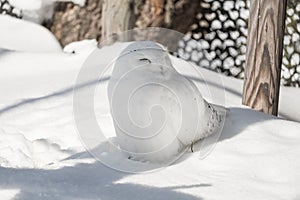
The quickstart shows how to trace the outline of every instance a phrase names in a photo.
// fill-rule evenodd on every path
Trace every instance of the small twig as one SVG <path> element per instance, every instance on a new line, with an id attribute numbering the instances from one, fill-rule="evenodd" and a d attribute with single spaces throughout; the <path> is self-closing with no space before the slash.
<path id="1" fill-rule="evenodd" d="M 191 145 L 191 152 L 194 152 L 193 148 L 194 142 L 192 142 Z"/>

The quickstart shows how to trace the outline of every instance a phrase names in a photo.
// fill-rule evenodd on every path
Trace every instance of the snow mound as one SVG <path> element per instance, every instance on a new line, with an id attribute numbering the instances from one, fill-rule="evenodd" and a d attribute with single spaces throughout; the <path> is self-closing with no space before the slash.
<path id="1" fill-rule="evenodd" d="M 214 200 L 223 199 L 242 199 L 246 200 L 261 199 L 275 200 L 290 199 L 299 199 L 300 195 L 299 189 L 300 179 L 300 145 L 300 124 L 260 113 L 241 106 L 242 80 L 221 76 L 225 86 L 226 104 L 230 109 L 223 131 L 213 151 L 204 159 L 200 159 L 196 145 L 194 154 L 188 151 L 174 164 L 163 169 L 149 173 L 131 174 L 121 173 L 98 162 L 84 149 L 77 134 L 73 118 L 72 93 L 74 84 L 82 63 L 86 60 L 86 54 L 67 54 L 63 52 L 53 53 L 36 53 L 5 51 L 0 51 L 0 126 L 0 193 L 1 199 L 100 199 L 129 199 L 133 200 L 172 199 L 210 199 Z M 177 71 L 190 79 L 199 87 L 209 87 L 208 91 L 201 91 L 204 98 L 209 99 L 214 103 L 219 104 L 223 102 L 220 98 L 211 98 L 209 91 L 217 97 L 224 92 L 218 74 L 199 68 L 204 78 L 198 77 L 192 71 L 188 71 L 187 62 L 171 57 L 172 62 Z M 299 120 L 299 105 L 300 93 L 298 88 L 291 88 L 281 87 L 280 113 L 289 119 Z M 105 93 L 98 93 L 99 97 L 96 102 L 100 109 L 95 111 L 101 123 L 107 121 L 105 130 L 115 133 L 109 110 L 108 104 L 103 103 L 108 99 L 105 87 Z M 107 149 L 107 145 L 102 145 L 100 149 L 105 159 L 117 167 L 128 164 L 141 163 L 130 160 L 122 154 L 116 154 Z M 107 66 L 111 61 L 114 54 L 129 44 L 119 44 L 100 49 L 98 67 Z M 100 82 L 108 85 L 108 78 Z M 149 162 L 140 165 L 150 166 Z M 85 85 L 86 89 L 93 85 Z"/>
<path id="2" fill-rule="evenodd" d="M 23 19 L 29 21 L 40 24 L 47 20 L 51 20 L 53 15 L 54 10 L 55 2 L 60 1 L 72 2 L 81 6 L 85 5 L 85 0 L 25 0 L 27 1 L 21 0 L 9 0 L 9 3 L 16 8 L 22 10 L 22 13 Z"/>
<path id="3" fill-rule="evenodd" d="M 46 20 L 48 20 L 52 18 L 54 9 L 54 1 L 52 0 L 25 0 L 27 1 L 21 0 L 9 0 L 9 3 L 16 8 L 21 10 L 22 12 L 22 18 L 25 20 L 40 24 Z"/>
<path id="4" fill-rule="evenodd" d="M 50 31 L 43 27 L 39 25 L 29 22 L 15 18 L 5 15 L 0 15 L 0 22 L 1 26 L 0 37 L 0 48 L 12 50 L 22 51 L 45 52 L 60 52 L 61 48 L 60 44 Z"/>
<path id="5" fill-rule="evenodd" d="M 0 167 L 14 167 L 19 168 L 23 167 L 30 168 L 34 168 L 41 167 L 45 165 L 50 164 L 64 158 L 69 155 L 68 153 L 63 151 L 59 145 L 51 142 L 45 139 L 37 139 L 31 141 L 24 137 L 24 135 L 19 133 L 9 134 L 10 133 L 5 133 L 1 131 L 0 134 Z"/>
<path id="6" fill-rule="evenodd" d="M 89 54 L 98 47 L 97 46 L 98 42 L 94 39 L 90 40 L 86 40 L 75 42 L 69 44 L 64 47 L 63 51 L 67 53 L 79 54 L 84 53 Z"/>

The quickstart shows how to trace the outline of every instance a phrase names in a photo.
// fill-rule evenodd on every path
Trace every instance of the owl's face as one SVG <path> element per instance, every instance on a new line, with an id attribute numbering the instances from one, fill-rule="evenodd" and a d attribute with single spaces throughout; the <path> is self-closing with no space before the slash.
<path id="1" fill-rule="evenodd" d="M 149 64 L 149 68 L 150 68 L 156 64 L 162 65 L 167 67 L 172 65 L 167 51 L 163 46 L 151 41 L 138 41 L 140 42 L 135 42 L 131 44 L 122 52 L 120 57 L 118 58 L 118 62 L 123 64 L 123 68 L 125 64 L 126 68 L 130 68 L 131 69 L 138 66 L 145 65 Z"/>

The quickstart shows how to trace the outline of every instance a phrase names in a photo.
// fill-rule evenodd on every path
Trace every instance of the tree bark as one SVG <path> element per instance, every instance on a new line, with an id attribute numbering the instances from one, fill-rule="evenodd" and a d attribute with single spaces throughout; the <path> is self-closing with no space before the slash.
<path id="1" fill-rule="evenodd" d="M 85 6 L 81 7 L 70 2 L 57 2 L 54 15 L 52 23 L 45 24 L 54 34 L 61 44 L 64 46 L 72 42 L 87 39 L 95 39 L 100 40 L 101 34 L 101 22 L 102 8 L 103 0 L 87 0 Z"/>
<path id="2" fill-rule="evenodd" d="M 195 19 L 200 9 L 200 0 L 180 0 L 176 1 L 172 0 L 137 0 L 143 2 L 139 9 L 141 10 L 138 13 L 138 19 L 135 25 L 139 28 L 154 27 L 158 27 L 169 28 L 180 32 L 185 33 L 189 30 L 191 26 L 195 21 Z"/>
<path id="3" fill-rule="evenodd" d="M 278 111 L 281 66 L 282 62 L 283 42 L 285 24 L 286 0 L 252 0 L 251 4 L 247 45 L 246 65 L 243 95 L 243 104 L 268 114 L 277 115 Z"/>
<path id="4" fill-rule="evenodd" d="M 94 39 L 101 40 L 102 24 L 102 9 L 104 0 L 87 0 L 86 5 L 81 7 L 72 3 L 62 2 L 57 3 L 54 16 L 54 19 L 52 23 L 47 24 L 47 26 L 55 35 L 63 46 L 71 42 L 86 39 Z M 184 33 L 188 32 L 191 26 L 195 21 L 196 16 L 199 12 L 201 0 L 175 0 L 177 1 L 169 0 L 134 0 L 135 24 L 134 26 L 138 28 L 155 27 L 169 28 Z M 119 18 L 113 20 L 117 21 L 115 24 L 125 20 Z M 120 3 L 124 1 L 119 0 Z"/>
<path id="5" fill-rule="evenodd" d="M 134 18 L 134 9 L 133 0 L 104 0 L 103 4 L 102 13 L 102 31 L 101 36 L 102 34 L 102 40 L 112 39 L 111 35 L 112 36 L 115 35 L 119 35 L 119 38 L 115 38 L 119 41 L 127 41 L 131 39 L 131 34 L 127 34 L 123 32 L 134 28 L 135 19 Z"/>
<path id="6" fill-rule="evenodd" d="M 178 43 L 181 38 L 182 40 L 181 34 L 174 32 L 175 31 L 185 34 L 190 30 L 192 25 L 195 21 L 196 17 L 199 12 L 200 8 L 200 0 L 176 0 L 178 1 L 170 0 L 142 0 L 141 5 L 137 8 L 141 11 L 137 12 L 138 18 L 136 22 L 136 27 L 143 29 L 149 27 L 159 27 L 166 28 L 174 30 L 173 32 L 164 30 L 151 32 L 151 30 L 148 34 L 148 38 L 155 41 L 158 41 L 164 45 L 168 46 L 168 50 L 175 51 L 177 50 Z M 147 39 L 144 35 L 142 36 Z M 162 38 L 162 33 L 164 34 Z M 157 36 L 154 35 L 157 34 Z"/>

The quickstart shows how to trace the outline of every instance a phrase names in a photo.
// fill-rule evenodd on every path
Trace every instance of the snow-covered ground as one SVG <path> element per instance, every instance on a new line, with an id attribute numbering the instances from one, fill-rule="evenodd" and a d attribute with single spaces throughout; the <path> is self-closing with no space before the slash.
<path id="1" fill-rule="evenodd" d="M 300 193 L 300 107 L 298 101 L 300 94 L 300 89 L 282 87 L 281 92 L 280 113 L 283 119 L 273 117 L 249 109 L 241 105 L 242 81 L 220 75 L 198 67 L 201 77 L 192 71 L 189 64 L 177 58 L 171 58 L 176 69 L 193 81 L 199 88 L 208 86 L 207 90 L 201 91 L 203 96 L 210 101 L 219 104 L 224 104 L 224 99 L 221 98 L 225 87 L 225 105 L 230 108 L 220 139 L 211 153 L 203 159 L 199 159 L 199 144 L 196 145 L 194 154 L 188 151 L 176 162 L 159 170 L 152 171 L 147 173 L 131 174 L 117 171 L 100 163 L 86 151 L 76 130 L 73 113 L 73 89 L 76 78 L 83 63 L 96 46 L 94 41 L 85 41 L 70 45 L 62 52 L 35 52 L 0 49 L 0 56 L 0 195 L 1 199 L 24 199 L 28 200 L 39 199 L 137 199 L 251 199 L 300 199 Z M 99 67 L 104 67 L 129 44 L 117 44 L 98 50 Z M 113 124 L 111 123 L 106 94 L 100 92 L 98 108 L 101 112 L 100 120 L 106 121 L 106 130 L 113 132 Z M 139 164 L 104 148 L 106 160 L 116 165 Z M 99 82 L 91 82 L 75 89 L 79 90 L 94 86 Z M 141 165 L 156 167 L 150 163 L 141 163 Z M 109 82 L 109 77 L 100 82 L 106 84 Z"/>
<path id="2" fill-rule="evenodd" d="M 8 16 L 4 15 L 0 15 L 0 23 L 1 27 L 0 36 L 0 47 L 10 50 L 28 51 L 39 52 L 57 52 L 61 51 L 61 46 L 51 32 L 45 28 L 41 26 L 31 22 L 29 22 Z"/>
<path id="3" fill-rule="evenodd" d="M 27 1 L 21 0 L 8 0 L 9 4 L 11 5 L 16 9 L 17 9 L 22 12 L 22 18 L 25 20 L 40 24 L 41 24 L 46 20 L 48 20 L 52 18 L 55 5 L 55 2 L 72 2 L 81 6 L 85 5 L 85 0 L 25 0 Z"/>

